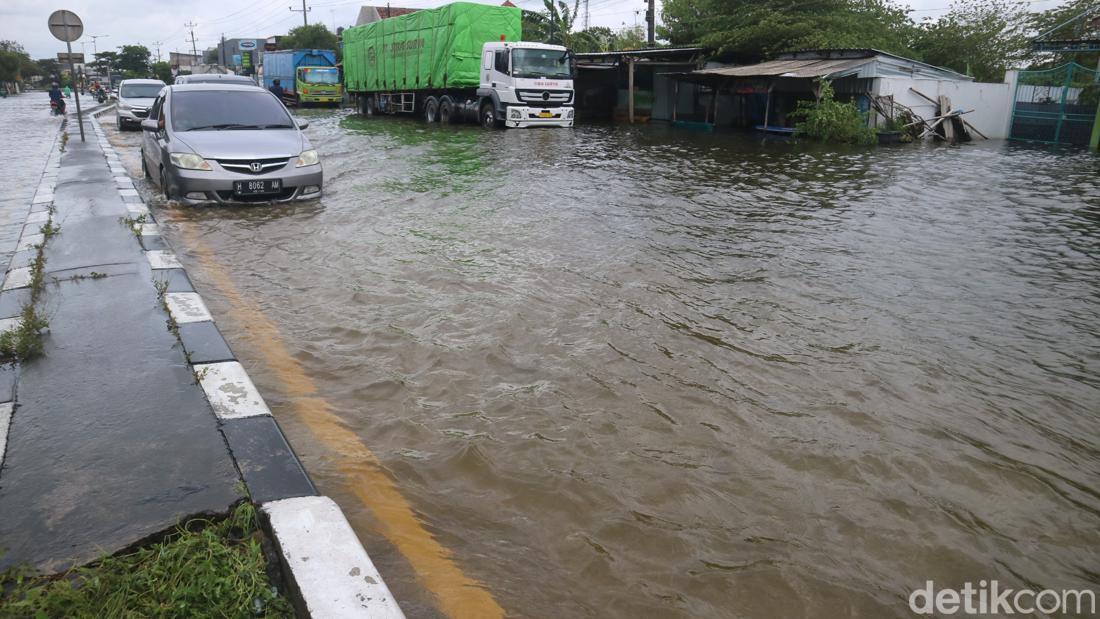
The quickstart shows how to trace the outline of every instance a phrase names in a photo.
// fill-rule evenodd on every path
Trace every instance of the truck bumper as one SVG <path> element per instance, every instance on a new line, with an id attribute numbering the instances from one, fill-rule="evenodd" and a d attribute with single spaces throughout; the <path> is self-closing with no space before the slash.
<path id="1" fill-rule="evenodd" d="M 513 128 L 542 127 L 572 127 L 574 123 L 574 111 L 572 107 L 550 107 L 546 108 L 508 105 L 505 111 L 505 126 Z"/>

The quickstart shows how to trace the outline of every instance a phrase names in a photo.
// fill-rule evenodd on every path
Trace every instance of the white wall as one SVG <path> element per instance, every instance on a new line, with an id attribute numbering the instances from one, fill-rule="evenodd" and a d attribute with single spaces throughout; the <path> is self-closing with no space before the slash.
<path id="1" fill-rule="evenodd" d="M 1013 83 L 998 84 L 960 81 L 900 78 L 878 78 L 874 88 L 879 96 L 893 95 L 895 101 L 913 109 L 915 113 L 926 119 L 935 116 L 936 106 L 918 95 L 910 91 L 910 86 L 935 100 L 941 95 L 949 97 L 952 109 L 975 110 L 965 115 L 965 119 L 990 139 L 1004 139 L 1008 136 L 1014 93 Z"/>

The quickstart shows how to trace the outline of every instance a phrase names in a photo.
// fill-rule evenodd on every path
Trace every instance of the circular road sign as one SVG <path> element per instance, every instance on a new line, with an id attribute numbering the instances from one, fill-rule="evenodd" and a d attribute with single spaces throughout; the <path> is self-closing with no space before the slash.
<path id="1" fill-rule="evenodd" d="M 73 42 L 80 38 L 83 32 L 83 27 L 81 19 L 72 11 L 64 10 L 57 10 L 50 15 L 48 19 L 48 26 L 51 33 L 54 37 L 64 42 Z"/>

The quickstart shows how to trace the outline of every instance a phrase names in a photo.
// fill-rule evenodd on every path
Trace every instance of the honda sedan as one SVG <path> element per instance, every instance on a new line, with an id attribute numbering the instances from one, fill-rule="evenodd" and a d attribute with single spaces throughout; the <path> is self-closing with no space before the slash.
<path id="1" fill-rule="evenodd" d="M 285 201 L 316 198 L 321 195 L 323 174 L 318 154 L 302 132 L 309 124 L 291 116 L 284 105 L 270 92 L 256 86 L 221 84 L 168 85 L 160 94 L 142 123 L 143 135 L 141 154 L 143 173 L 159 184 L 166 197 L 186 204 Z"/>

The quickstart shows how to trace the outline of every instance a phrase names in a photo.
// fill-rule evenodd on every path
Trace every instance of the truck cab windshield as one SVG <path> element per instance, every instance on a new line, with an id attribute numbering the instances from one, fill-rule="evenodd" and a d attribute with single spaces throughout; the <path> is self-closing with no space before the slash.
<path id="1" fill-rule="evenodd" d="M 569 79 L 572 77 L 568 51 L 540 49 L 521 49 L 512 50 L 512 77 L 525 78 Z"/>
<path id="2" fill-rule="evenodd" d="M 302 81 L 312 84 L 332 84 L 334 85 L 339 83 L 339 77 L 337 69 L 331 68 L 304 68 L 300 70 L 300 77 Z"/>

